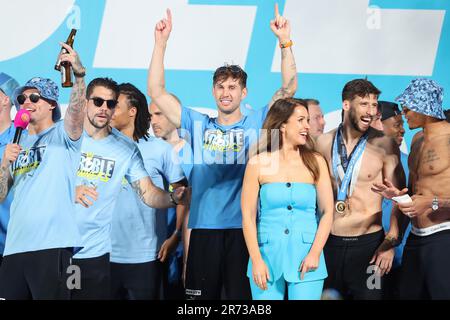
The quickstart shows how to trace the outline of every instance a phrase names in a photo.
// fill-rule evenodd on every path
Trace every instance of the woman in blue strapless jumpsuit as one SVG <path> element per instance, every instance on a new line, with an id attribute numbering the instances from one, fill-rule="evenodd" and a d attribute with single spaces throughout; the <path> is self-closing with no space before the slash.
<path id="1" fill-rule="evenodd" d="M 269 144 L 262 139 L 259 150 L 265 150 L 252 157 L 247 166 L 242 193 L 243 230 L 250 257 L 247 274 L 250 280 L 253 299 L 284 299 L 286 286 L 289 299 L 320 299 L 327 272 L 323 254 L 323 248 L 330 232 L 333 216 L 333 194 L 326 161 L 311 149 L 312 142 L 307 134 L 309 128 L 307 107 L 303 100 L 295 99 L 280 99 L 273 105 L 267 116 L 263 129 L 279 129 L 279 148 L 272 147 L 273 142 Z M 319 224 L 316 212 L 316 202 L 321 216 Z M 278 166 L 273 166 L 274 161 L 279 161 Z"/>

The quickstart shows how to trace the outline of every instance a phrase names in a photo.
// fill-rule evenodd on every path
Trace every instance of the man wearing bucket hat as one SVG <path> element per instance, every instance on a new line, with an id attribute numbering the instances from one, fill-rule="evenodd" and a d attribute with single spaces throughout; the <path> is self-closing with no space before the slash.
<path id="1" fill-rule="evenodd" d="M 11 120 L 12 94 L 19 85 L 16 80 L 7 74 L 0 72 L 0 162 L 6 145 L 12 141 L 15 131 L 14 126 Z M 6 230 L 9 219 L 9 210 L 12 199 L 11 193 L 8 193 L 6 200 L 0 204 L 0 265 L 1 265 L 6 237 Z"/>
<path id="2" fill-rule="evenodd" d="M 423 128 L 423 133 L 416 134 L 413 139 L 409 159 L 409 192 L 412 196 L 412 201 L 404 203 L 399 202 L 398 206 L 403 213 L 411 218 L 412 226 L 404 251 L 400 284 L 400 298 L 407 299 L 450 299 L 450 279 L 447 275 L 450 268 L 450 257 L 444 254 L 450 245 L 450 124 L 446 121 L 442 107 L 443 95 L 443 89 L 435 81 L 428 79 L 415 79 L 396 100 L 402 105 L 404 115 L 408 123 L 410 129 Z M 407 193 L 407 188 L 401 191 L 387 184 L 378 186 L 379 192 L 390 198 Z"/>
<path id="3" fill-rule="evenodd" d="M 17 88 L 14 93 L 15 105 L 30 112 L 30 121 L 27 133 L 23 135 L 20 144 L 10 144 L 6 146 L 0 169 L 0 200 L 4 200 L 9 189 L 15 195 L 11 206 L 3 263 L 0 272 L 0 298 L 9 299 L 70 299 L 70 292 L 66 280 L 68 268 L 74 249 L 80 246 L 81 241 L 74 215 L 74 205 L 75 173 L 80 156 L 81 136 L 83 128 L 84 110 L 84 100 L 71 101 L 64 120 L 60 122 L 61 112 L 58 102 L 59 93 L 57 85 L 50 79 L 35 77 L 30 80 L 22 87 Z M 85 71 L 77 55 L 69 46 L 64 45 L 69 52 L 63 58 L 71 62 L 76 79 L 72 94 L 85 91 L 84 77 Z"/>

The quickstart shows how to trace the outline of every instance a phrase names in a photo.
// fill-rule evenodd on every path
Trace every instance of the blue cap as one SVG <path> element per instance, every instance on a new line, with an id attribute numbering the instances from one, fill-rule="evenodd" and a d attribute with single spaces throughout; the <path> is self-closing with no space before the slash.
<path id="1" fill-rule="evenodd" d="M 13 97 L 14 90 L 20 85 L 18 83 L 14 78 L 2 72 L 0 74 L 0 88 L 4 93 L 6 95 L 10 98 L 11 102 L 14 100 Z"/>
<path id="2" fill-rule="evenodd" d="M 412 81 L 402 94 L 395 99 L 397 101 L 402 105 L 415 112 L 439 119 L 446 119 L 444 114 L 442 105 L 443 101 L 443 88 L 431 79 L 420 78 Z"/>
<path id="3" fill-rule="evenodd" d="M 61 117 L 61 110 L 58 102 L 59 94 L 59 90 L 57 85 L 51 79 L 36 77 L 29 80 L 24 86 L 17 88 L 14 92 L 14 102 L 18 111 L 20 109 L 20 105 L 17 100 L 17 97 L 21 94 L 27 89 L 33 88 L 37 89 L 42 97 L 48 100 L 55 102 L 56 106 L 53 110 L 52 118 L 54 122 L 58 121 Z"/>

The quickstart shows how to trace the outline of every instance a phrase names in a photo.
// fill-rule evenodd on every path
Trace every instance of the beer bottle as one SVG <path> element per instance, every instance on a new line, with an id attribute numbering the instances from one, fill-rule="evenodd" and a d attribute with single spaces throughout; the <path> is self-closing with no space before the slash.
<path id="1" fill-rule="evenodd" d="M 55 65 L 55 70 L 60 71 L 61 73 L 61 77 L 62 87 L 71 87 L 73 86 L 72 77 L 71 66 L 70 62 L 66 61 L 62 62 L 60 60 L 60 54 L 64 54 L 69 52 L 63 47 L 60 52 L 57 62 Z M 71 47 L 73 47 L 73 46 L 75 35 L 77 31 L 76 29 L 72 29 L 65 43 Z"/>

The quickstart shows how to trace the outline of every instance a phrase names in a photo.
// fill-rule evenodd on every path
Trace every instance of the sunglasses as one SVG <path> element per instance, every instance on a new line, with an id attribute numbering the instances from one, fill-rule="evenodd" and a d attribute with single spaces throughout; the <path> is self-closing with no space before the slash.
<path id="1" fill-rule="evenodd" d="M 110 109 L 114 109 L 116 106 L 118 102 L 117 100 L 106 100 L 102 98 L 97 97 L 94 97 L 89 99 L 90 101 L 91 99 L 96 107 L 100 107 L 103 106 L 104 102 L 106 101 L 107 108 Z"/>
<path id="2" fill-rule="evenodd" d="M 41 99 L 43 99 L 40 94 L 36 93 L 32 93 L 28 96 L 24 94 L 19 94 L 21 95 L 17 96 L 17 100 L 20 105 L 23 105 L 27 99 L 28 97 L 31 103 L 36 103 Z"/>

